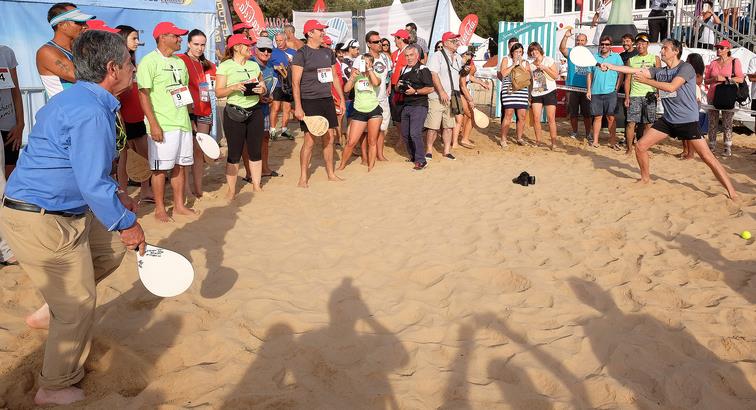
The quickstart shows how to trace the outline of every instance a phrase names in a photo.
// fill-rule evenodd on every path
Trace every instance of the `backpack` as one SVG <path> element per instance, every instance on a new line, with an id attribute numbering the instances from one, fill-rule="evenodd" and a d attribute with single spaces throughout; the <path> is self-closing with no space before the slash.
<path id="1" fill-rule="evenodd" d="M 292 71 L 291 64 L 285 66 L 281 63 L 273 68 L 278 75 L 281 88 L 281 92 L 285 100 L 289 101 L 293 101 Z"/>

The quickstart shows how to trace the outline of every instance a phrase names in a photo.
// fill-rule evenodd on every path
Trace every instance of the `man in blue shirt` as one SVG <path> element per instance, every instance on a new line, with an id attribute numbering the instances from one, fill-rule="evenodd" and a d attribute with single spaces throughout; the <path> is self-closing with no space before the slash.
<path id="1" fill-rule="evenodd" d="M 115 119 L 120 106 L 115 96 L 131 87 L 134 69 L 124 40 L 116 34 L 93 30 L 84 32 L 73 44 L 76 84 L 52 98 L 37 114 L 37 119 L 15 170 L 8 182 L 0 214 L 0 226 L 19 263 L 39 288 L 47 304 L 27 318 L 27 324 L 36 328 L 50 328 L 35 401 L 38 405 L 70 403 L 84 399 L 84 392 L 73 385 L 81 381 L 85 373 L 83 366 L 90 349 L 96 297 L 95 284 L 119 267 L 125 252 L 124 246 L 144 252 L 145 241 L 143 229 L 136 221 L 136 204 L 109 175 L 116 152 Z"/>
<path id="2" fill-rule="evenodd" d="M 592 118 L 590 111 L 590 102 L 586 97 L 586 93 L 581 91 L 567 91 L 567 108 L 570 120 L 572 130 L 570 137 L 574 139 L 578 137 L 578 116 L 582 116 L 585 129 L 586 139 L 589 137 L 591 128 Z M 568 67 L 566 85 L 573 87 L 586 88 L 587 82 L 587 75 L 591 67 L 578 67 L 573 64 L 569 57 L 572 50 L 567 48 L 568 39 L 572 36 L 572 28 L 567 28 L 559 48 L 562 55 L 567 59 Z M 575 46 L 585 46 L 587 43 L 587 35 L 580 33 L 575 36 Z"/>
<path id="3" fill-rule="evenodd" d="M 586 97 L 591 101 L 591 113 L 593 117 L 593 140 L 590 146 L 599 147 L 599 137 L 602 121 L 602 117 L 606 117 L 610 135 L 610 146 L 617 151 L 622 149 L 617 145 L 615 116 L 617 109 L 617 90 L 620 84 L 620 77 L 616 71 L 602 71 L 594 66 L 587 75 L 586 83 L 587 89 Z M 601 36 L 599 44 L 599 52 L 596 56 L 597 62 L 615 65 L 623 65 L 620 55 L 611 51 L 612 38 L 608 36 Z"/>
<path id="4" fill-rule="evenodd" d="M 291 113 L 291 103 L 293 100 L 293 95 L 284 93 L 282 87 L 282 82 L 286 80 L 283 74 L 279 74 L 279 80 L 275 88 L 272 93 L 272 101 L 270 105 L 270 134 L 274 140 L 279 136 L 294 140 L 293 136 L 288 130 L 287 126 Z M 286 36 L 282 33 L 277 33 L 274 38 L 276 43 L 268 64 L 271 67 L 276 67 L 280 73 L 285 73 L 291 62 L 296 51 L 295 49 L 287 47 Z M 280 131 L 277 135 L 276 127 L 278 114 L 282 109 L 283 115 Z"/>
<path id="5" fill-rule="evenodd" d="M 273 41 L 266 37 L 260 37 L 256 44 L 255 55 L 249 59 L 256 62 L 260 67 L 266 87 L 267 94 L 260 96 L 260 103 L 262 107 L 264 118 L 264 134 L 262 148 L 262 177 L 276 177 L 280 175 L 277 172 L 270 169 L 268 160 L 269 156 L 269 143 L 272 131 L 270 125 L 270 104 L 273 100 L 271 94 L 277 85 L 278 79 L 276 72 L 271 63 L 271 55 L 273 51 Z"/>

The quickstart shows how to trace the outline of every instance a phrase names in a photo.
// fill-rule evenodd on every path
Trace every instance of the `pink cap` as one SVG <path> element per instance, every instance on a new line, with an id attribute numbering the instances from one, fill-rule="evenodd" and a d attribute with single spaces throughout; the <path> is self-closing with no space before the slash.
<path id="1" fill-rule="evenodd" d="M 453 39 L 461 37 L 458 34 L 451 32 L 447 32 L 443 34 L 442 39 L 443 42 Z"/>
<path id="2" fill-rule="evenodd" d="M 104 31 L 112 33 L 117 33 L 121 31 L 120 29 L 110 28 L 112 27 L 107 26 L 105 22 L 101 20 L 91 20 L 87 22 L 87 26 L 89 30 L 95 30 Z"/>
<path id="3" fill-rule="evenodd" d="M 241 34 L 235 34 L 231 36 L 230 36 L 227 42 L 226 48 L 231 48 L 238 44 L 242 44 L 250 46 L 253 44 L 245 35 Z"/>
<path id="4" fill-rule="evenodd" d="M 410 38 L 410 35 L 408 31 L 404 29 L 399 29 L 393 34 L 391 35 L 394 37 L 398 37 L 407 40 Z"/>

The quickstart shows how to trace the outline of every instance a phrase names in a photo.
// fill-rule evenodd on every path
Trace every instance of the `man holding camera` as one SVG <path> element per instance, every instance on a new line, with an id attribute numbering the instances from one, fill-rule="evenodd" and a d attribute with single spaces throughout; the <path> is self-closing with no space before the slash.
<path id="1" fill-rule="evenodd" d="M 635 128 L 637 123 L 643 125 L 640 135 L 641 137 L 656 119 L 656 89 L 649 85 L 640 83 L 629 75 L 625 75 L 624 86 L 626 93 L 624 100 L 624 104 L 627 109 L 627 120 L 626 133 L 627 144 L 626 154 L 629 155 L 633 152 L 633 144 L 635 137 Z M 659 56 L 649 55 L 648 51 L 649 39 L 646 33 L 639 33 L 635 39 L 638 54 L 628 59 L 626 65 L 633 68 L 640 68 L 661 67 L 661 62 Z"/>
<path id="2" fill-rule="evenodd" d="M 407 150 L 414 165 L 414 170 L 423 170 L 427 165 L 422 135 L 423 128 L 428 111 L 428 94 L 434 92 L 434 87 L 432 75 L 429 69 L 420 62 L 420 48 L 416 45 L 409 45 L 404 49 L 407 65 L 402 68 L 395 91 L 403 96 L 403 108 L 401 112 L 401 133 L 407 146 Z"/>

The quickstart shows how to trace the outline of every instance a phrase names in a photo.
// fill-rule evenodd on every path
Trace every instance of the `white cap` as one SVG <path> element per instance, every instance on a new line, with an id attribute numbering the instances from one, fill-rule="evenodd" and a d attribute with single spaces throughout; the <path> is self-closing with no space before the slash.
<path id="1" fill-rule="evenodd" d="M 55 16 L 50 22 L 50 26 L 54 27 L 58 24 L 65 21 L 84 22 L 95 19 L 95 15 L 89 15 L 82 12 L 77 8 L 75 8 Z"/>

